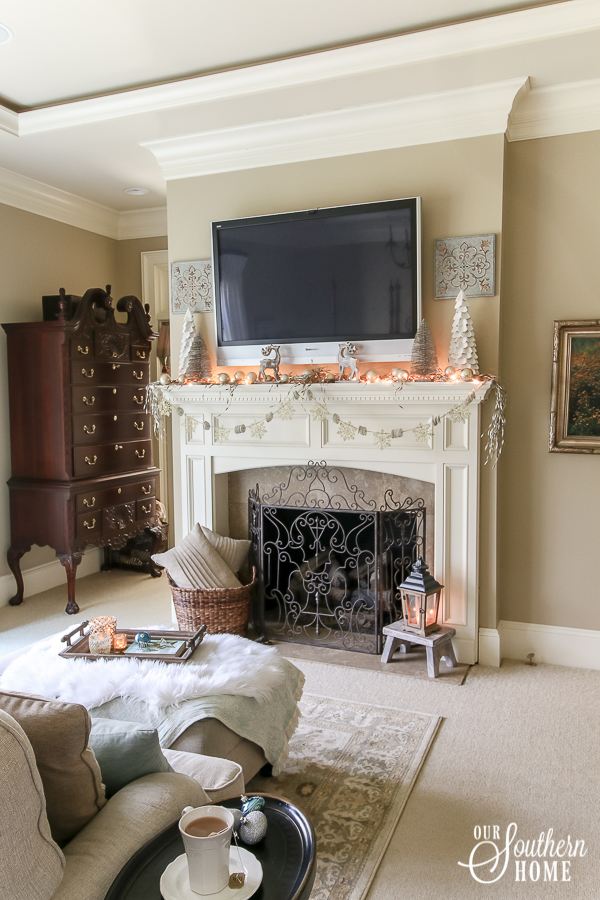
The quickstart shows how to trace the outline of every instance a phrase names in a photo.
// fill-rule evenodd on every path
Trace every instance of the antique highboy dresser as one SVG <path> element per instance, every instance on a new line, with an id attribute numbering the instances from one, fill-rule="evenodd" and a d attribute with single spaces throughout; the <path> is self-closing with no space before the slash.
<path id="1" fill-rule="evenodd" d="M 66 320 L 67 303 L 62 289 L 56 321 L 6 324 L 9 383 L 12 472 L 10 480 L 11 543 L 7 560 L 17 582 L 17 592 L 10 602 L 13 606 L 23 602 L 23 581 L 19 560 L 34 544 L 53 547 L 67 572 L 68 614 L 80 611 L 75 599 L 75 572 L 87 544 L 99 547 L 120 546 L 144 529 L 157 527 L 155 491 L 159 469 L 153 466 L 150 417 L 143 411 L 150 374 L 150 342 L 156 338 L 140 300 L 130 295 L 118 301 L 116 310 L 127 315 L 127 322 L 116 321 L 109 287 L 88 290 L 82 298 L 71 298 L 76 312 Z"/>

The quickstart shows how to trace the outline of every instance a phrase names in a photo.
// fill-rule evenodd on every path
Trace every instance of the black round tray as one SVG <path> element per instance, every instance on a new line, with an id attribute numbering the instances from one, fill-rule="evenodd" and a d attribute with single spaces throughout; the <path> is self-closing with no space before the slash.
<path id="1" fill-rule="evenodd" d="M 253 897 L 257 900 L 308 900 L 314 882 L 316 863 L 316 840 L 312 826 L 304 813 L 283 798 L 262 794 L 266 802 L 264 811 L 268 821 L 267 836 L 259 843 L 252 846 L 240 844 L 256 856 L 263 868 L 263 881 Z M 106 895 L 105 900 L 162 900 L 159 885 L 161 875 L 169 864 L 184 851 L 177 821 L 135 853 L 122 869 Z M 240 809 L 240 797 L 221 801 L 218 805 Z"/>

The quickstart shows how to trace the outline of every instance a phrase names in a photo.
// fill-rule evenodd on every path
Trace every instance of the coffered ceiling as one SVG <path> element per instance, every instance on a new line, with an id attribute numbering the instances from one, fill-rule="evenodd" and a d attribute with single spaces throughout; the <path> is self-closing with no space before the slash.
<path id="1" fill-rule="evenodd" d="M 0 201 L 47 214 L 113 236 L 165 232 L 157 208 L 165 206 L 166 178 L 316 157 L 326 120 L 331 154 L 337 153 L 330 128 L 346 141 L 345 153 L 375 148 L 350 139 L 349 121 L 373 128 L 393 125 L 390 146 L 462 135 L 457 123 L 470 118 L 463 135 L 509 129 L 509 139 L 521 139 L 600 126 L 600 0 L 568 0 L 547 4 L 522 0 L 518 3 L 471 0 L 326 0 L 212 0 L 106 0 L 95 8 L 78 0 L 6 0 L 0 7 L 0 21 L 13 31 L 14 39 L 0 48 Z M 243 156 L 258 141 L 277 135 L 287 144 L 281 157 Z M 422 117 L 452 107 L 453 128 L 430 134 Z M 472 132 L 473 122 L 505 95 L 495 120 Z M 297 150 L 302 133 L 312 136 L 314 149 Z M 148 194 L 135 198 L 123 192 L 126 187 L 144 187 Z M 128 217 L 129 229 L 116 226 L 119 213 Z M 219 163 L 233 147 L 235 152 L 226 164 Z"/>

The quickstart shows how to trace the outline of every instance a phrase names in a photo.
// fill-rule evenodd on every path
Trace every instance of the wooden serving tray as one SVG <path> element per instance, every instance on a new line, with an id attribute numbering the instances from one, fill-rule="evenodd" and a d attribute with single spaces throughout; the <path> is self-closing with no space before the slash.
<path id="1" fill-rule="evenodd" d="M 186 661 L 202 641 L 206 632 L 206 625 L 202 625 L 197 632 L 185 631 L 152 630 L 143 628 L 133 629 L 121 629 L 117 633 L 127 635 L 128 646 L 135 642 L 135 636 L 141 631 L 147 631 L 152 640 L 162 639 L 184 641 L 183 645 L 177 650 L 176 654 L 165 654 L 143 651 L 131 653 L 119 652 L 112 652 L 108 654 L 94 654 L 89 651 L 89 634 L 84 630 L 90 623 L 86 620 L 72 631 L 62 637 L 61 641 L 66 643 L 67 647 L 58 654 L 67 659 L 75 658 L 95 659 L 135 659 L 156 660 L 168 663 L 178 663 Z"/>

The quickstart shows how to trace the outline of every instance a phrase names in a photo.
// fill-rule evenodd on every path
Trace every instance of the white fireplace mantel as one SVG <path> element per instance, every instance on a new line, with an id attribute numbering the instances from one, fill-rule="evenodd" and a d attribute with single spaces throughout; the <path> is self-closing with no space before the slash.
<path id="1" fill-rule="evenodd" d="M 295 385 L 260 384 L 231 387 L 216 385 L 171 385 L 162 391 L 173 407 L 174 540 L 180 541 L 197 522 L 212 527 L 223 522 L 219 512 L 218 476 L 237 470 L 286 465 L 303 465 L 312 460 L 423 480 L 435 485 L 435 530 L 434 545 L 435 577 L 445 585 L 442 612 L 443 623 L 456 628 L 455 649 L 460 662 L 475 663 L 478 657 L 478 528 L 480 445 L 480 405 L 491 384 L 427 382 L 405 384 L 401 389 L 390 383 L 361 384 L 345 383 L 311 385 L 312 401 L 301 388 L 299 400 L 294 398 Z M 453 421 L 443 415 L 463 400 L 477 387 L 467 422 Z M 369 433 L 344 440 L 332 418 L 335 413 L 343 420 L 367 427 Z M 372 432 L 403 429 L 404 434 L 382 450 L 377 446 Z M 443 417 L 432 429 L 432 437 L 421 443 L 410 429 L 439 417 Z M 262 437 L 253 436 L 249 426 L 262 421 L 267 428 Z M 324 403 L 330 415 L 323 421 L 316 414 L 315 402 Z M 292 418 L 282 418 L 276 411 L 289 400 Z M 234 432 L 238 425 L 246 425 L 246 431 Z M 274 414 L 268 423 L 264 420 L 268 413 Z"/>

